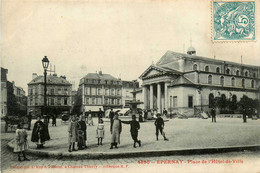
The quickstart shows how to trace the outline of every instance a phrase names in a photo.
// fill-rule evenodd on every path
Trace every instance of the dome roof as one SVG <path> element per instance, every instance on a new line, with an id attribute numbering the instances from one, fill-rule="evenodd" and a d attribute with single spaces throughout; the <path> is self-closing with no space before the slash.
<path id="1" fill-rule="evenodd" d="M 191 47 L 188 48 L 187 52 L 194 52 L 195 51 L 196 52 L 195 48 L 191 46 Z"/>

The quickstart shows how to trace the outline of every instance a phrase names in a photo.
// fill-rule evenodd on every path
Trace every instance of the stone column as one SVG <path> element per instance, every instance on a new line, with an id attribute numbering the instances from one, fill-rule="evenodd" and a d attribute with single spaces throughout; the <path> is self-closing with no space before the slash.
<path id="1" fill-rule="evenodd" d="M 166 110 L 168 110 L 169 106 L 168 108 L 168 99 L 169 101 L 168 94 L 168 85 L 170 84 L 166 83 L 164 85 L 165 88 L 164 89 L 165 93 L 164 91 L 164 98 L 165 104 L 164 105 Z"/>
<path id="2" fill-rule="evenodd" d="M 153 109 L 153 85 L 151 83 L 150 88 L 150 109 Z"/>
<path id="3" fill-rule="evenodd" d="M 148 103 L 147 96 L 147 90 L 146 86 L 143 86 L 142 89 L 143 99 L 144 105 L 144 109 L 147 109 L 147 104 L 148 106 L 147 101 Z"/>
<path id="4" fill-rule="evenodd" d="M 157 109 L 158 107 L 157 113 L 161 113 L 161 85 L 159 82 L 157 85 Z"/>

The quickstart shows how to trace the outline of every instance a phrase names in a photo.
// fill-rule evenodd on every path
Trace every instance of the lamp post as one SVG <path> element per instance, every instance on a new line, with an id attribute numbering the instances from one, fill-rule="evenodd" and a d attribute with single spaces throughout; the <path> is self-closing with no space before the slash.
<path id="1" fill-rule="evenodd" d="M 44 69 L 44 112 L 42 113 L 46 114 L 47 102 L 47 84 L 46 80 L 47 74 L 47 70 L 49 65 L 49 61 L 46 55 L 42 60 L 42 64 Z"/>

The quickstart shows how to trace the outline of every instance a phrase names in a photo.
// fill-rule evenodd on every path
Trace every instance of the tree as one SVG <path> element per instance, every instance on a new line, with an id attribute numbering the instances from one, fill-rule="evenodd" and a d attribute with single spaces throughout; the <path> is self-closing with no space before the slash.
<path id="1" fill-rule="evenodd" d="M 243 95 L 243 96 L 240 100 L 238 104 L 241 110 L 242 109 L 249 109 L 249 108 L 253 109 L 253 108 L 258 110 L 259 108 L 259 103 L 257 99 L 252 99 L 245 95 Z"/>
<path id="2" fill-rule="evenodd" d="M 223 112 L 223 109 L 224 111 L 227 106 L 228 108 L 228 100 L 227 100 L 225 95 L 223 94 L 222 93 L 221 97 L 215 97 L 215 103 L 216 107 L 220 108 L 220 112 Z"/>
<path id="3" fill-rule="evenodd" d="M 72 112 L 71 110 L 72 114 L 80 114 L 81 113 L 82 101 L 82 97 L 81 93 L 82 93 L 80 89 L 76 92 L 78 93 L 74 96 L 73 95 L 74 99 L 74 104 L 72 106 Z"/>

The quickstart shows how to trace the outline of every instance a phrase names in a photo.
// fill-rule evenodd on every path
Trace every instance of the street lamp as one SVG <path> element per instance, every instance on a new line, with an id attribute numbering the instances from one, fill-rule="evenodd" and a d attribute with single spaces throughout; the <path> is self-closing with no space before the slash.
<path id="1" fill-rule="evenodd" d="M 47 93 L 47 82 L 46 84 L 47 70 L 49 65 L 49 61 L 47 57 L 48 56 L 44 56 L 43 60 L 42 58 L 42 63 L 44 70 L 44 114 L 46 114 L 47 100 L 47 95 L 46 97 Z"/>

